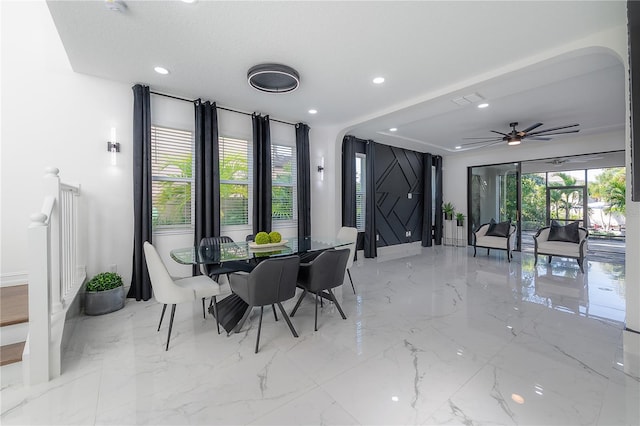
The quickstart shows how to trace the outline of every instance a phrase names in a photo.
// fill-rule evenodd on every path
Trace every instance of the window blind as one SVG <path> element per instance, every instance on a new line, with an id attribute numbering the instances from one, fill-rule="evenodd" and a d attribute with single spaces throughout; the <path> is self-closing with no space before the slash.
<path id="1" fill-rule="evenodd" d="M 272 220 L 281 224 L 297 221 L 297 175 L 296 152 L 295 147 L 279 144 L 272 144 L 271 149 L 272 171 Z"/>
<path id="2" fill-rule="evenodd" d="M 220 190 L 221 212 L 221 226 L 251 225 L 250 220 L 250 212 L 253 188 L 252 181 L 252 169 L 253 171 L 251 144 L 246 140 L 227 138 L 219 138 Z"/>
<path id="3" fill-rule="evenodd" d="M 157 126 L 151 126 L 152 200 L 152 222 L 154 227 L 171 228 L 182 228 L 192 226 L 193 177 L 192 173 L 193 165 L 193 139 L 192 132 L 188 131 Z"/>

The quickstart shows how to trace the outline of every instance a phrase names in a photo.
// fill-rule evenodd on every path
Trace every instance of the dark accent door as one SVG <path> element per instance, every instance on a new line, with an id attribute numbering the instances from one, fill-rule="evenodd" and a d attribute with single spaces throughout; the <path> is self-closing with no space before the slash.
<path id="1" fill-rule="evenodd" d="M 378 242 L 378 247 L 418 241 L 422 240 L 423 192 L 423 174 L 422 153 L 379 144 L 376 145 L 375 168 L 376 202 L 376 222 Z"/>

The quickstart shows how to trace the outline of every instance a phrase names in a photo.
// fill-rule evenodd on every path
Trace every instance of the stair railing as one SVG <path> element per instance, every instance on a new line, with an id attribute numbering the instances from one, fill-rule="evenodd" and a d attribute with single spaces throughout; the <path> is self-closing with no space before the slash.
<path id="1" fill-rule="evenodd" d="M 45 195 L 41 211 L 30 216 L 31 222 L 28 228 L 29 274 L 29 333 L 23 356 L 25 384 L 33 384 L 47 381 L 60 374 L 61 346 L 66 311 L 78 293 L 86 277 L 85 267 L 79 266 L 79 255 L 81 251 L 79 238 L 80 200 L 80 186 L 61 182 L 58 169 L 51 167 L 45 170 Z"/>

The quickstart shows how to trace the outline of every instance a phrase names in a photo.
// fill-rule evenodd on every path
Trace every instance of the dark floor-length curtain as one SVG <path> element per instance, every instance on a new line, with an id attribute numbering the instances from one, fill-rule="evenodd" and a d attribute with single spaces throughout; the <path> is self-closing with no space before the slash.
<path id="1" fill-rule="evenodd" d="M 195 215 L 194 246 L 199 246 L 201 239 L 205 237 L 220 236 L 220 198 L 219 145 L 217 115 L 216 104 L 208 101 L 203 103 L 198 100 L 195 104 L 195 125 L 194 158 L 195 169 L 193 174 L 194 182 L 194 195 Z M 194 264 L 193 271 L 194 276 L 200 274 L 200 268 Z"/>
<path id="2" fill-rule="evenodd" d="M 297 173 L 298 233 L 298 242 L 303 241 L 304 237 L 311 235 L 311 220 L 310 181 L 309 133 L 309 126 L 303 123 L 299 123 L 295 125 L 296 131 L 296 155 Z"/>
<path id="3" fill-rule="evenodd" d="M 149 300 L 152 296 L 152 288 L 143 251 L 143 245 L 145 241 L 152 243 L 152 185 L 151 162 L 151 128 L 150 105 L 150 95 L 149 86 L 133 85 L 134 100 L 133 117 L 133 182 L 134 204 L 134 247 L 131 285 L 127 297 L 139 300 Z"/>
<path id="4" fill-rule="evenodd" d="M 370 139 L 366 144 L 365 152 L 366 158 L 366 204 L 365 223 L 364 246 L 364 254 L 365 258 L 373 258 L 377 257 L 377 251 L 376 228 L 375 220 L 376 198 L 375 200 L 376 191 L 374 171 L 375 159 L 375 143 Z"/>
<path id="5" fill-rule="evenodd" d="M 434 239 L 436 245 L 442 245 L 443 229 L 443 215 L 442 211 L 443 195 L 442 166 L 442 156 L 434 156 L 433 160 L 435 167 L 435 221 Z"/>
<path id="6" fill-rule="evenodd" d="M 356 176 L 355 167 L 356 147 L 355 138 L 346 135 L 343 139 L 342 150 L 342 226 L 349 227 L 356 227 Z"/>
<path id="7" fill-rule="evenodd" d="M 432 209 L 432 155 L 429 153 L 423 153 L 423 209 L 421 246 L 426 247 L 431 247 L 433 242 Z"/>
<path id="8" fill-rule="evenodd" d="M 272 188 L 271 145 L 269 117 L 253 114 L 252 117 L 253 128 L 254 154 L 254 195 L 253 218 L 253 226 L 254 234 L 263 231 L 270 232 L 272 224 Z"/>

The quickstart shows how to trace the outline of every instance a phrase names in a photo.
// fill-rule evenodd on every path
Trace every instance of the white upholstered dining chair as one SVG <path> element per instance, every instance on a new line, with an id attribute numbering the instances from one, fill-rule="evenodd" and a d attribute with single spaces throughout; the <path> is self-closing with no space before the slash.
<path id="1" fill-rule="evenodd" d="M 170 321 L 165 350 L 168 350 L 176 306 L 178 303 L 191 302 L 202 298 L 203 315 L 205 315 L 205 298 L 217 296 L 221 293 L 220 285 L 215 281 L 207 276 L 201 275 L 178 279 L 172 278 L 154 246 L 146 241 L 143 246 L 147 266 L 153 290 L 154 297 L 158 302 L 163 304 L 163 307 L 158 328 L 159 332 L 168 303 L 172 305 Z M 216 312 L 216 321 L 218 321 L 218 316 Z"/>
<path id="2" fill-rule="evenodd" d="M 341 247 L 339 248 L 349 248 L 350 252 L 347 263 L 346 267 L 346 271 L 349 277 L 352 287 L 354 294 L 356 293 L 353 281 L 350 273 L 350 269 L 353 264 L 355 255 L 358 230 L 354 227 L 343 227 L 338 231 L 337 238 L 338 240 L 347 241 L 352 241 L 352 243 L 347 246 Z"/>

